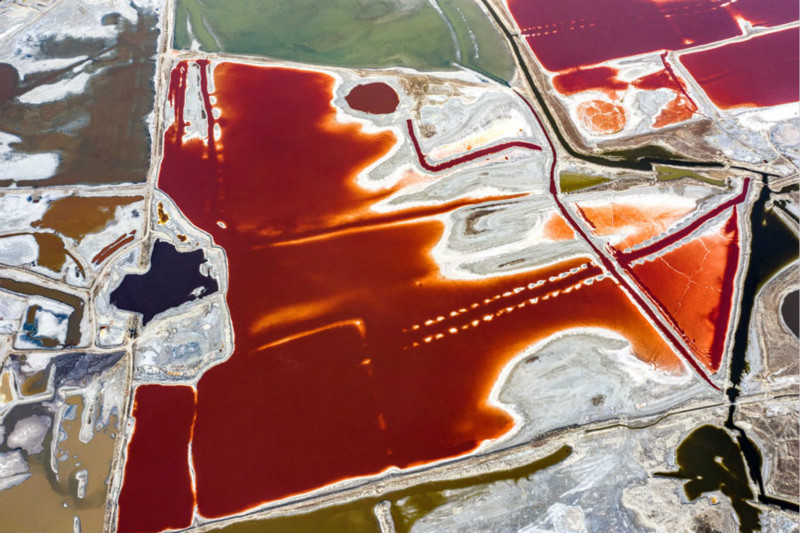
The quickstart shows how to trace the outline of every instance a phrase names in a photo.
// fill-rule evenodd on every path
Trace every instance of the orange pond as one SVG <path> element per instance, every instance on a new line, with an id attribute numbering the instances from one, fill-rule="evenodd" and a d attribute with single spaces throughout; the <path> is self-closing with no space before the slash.
<path id="1" fill-rule="evenodd" d="M 674 98 L 664 105 L 654 119 L 652 125 L 655 128 L 660 128 L 679 123 L 687 120 L 691 118 L 697 110 L 697 106 L 683 94 L 676 94 Z"/>
<path id="2" fill-rule="evenodd" d="M 616 202 L 611 202 L 607 204 L 593 206 L 587 205 L 577 206 L 581 214 L 598 236 L 619 236 L 620 240 L 614 246 L 619 250 L 624 250 L 657 236 L 663 233 L 694 210 L 694 206 L 680 205 L 652 205 L 640 206 L 632 203 Z"/>
<path id="3" fill-rule="evenodd" d="M 737 211 L 734 207 L 728 218 L 720 225 L 709 230 L 678 248 L 634 267 L 632 273 L 645 292 L 653 299 L 677 327 L 697 358 L 714 373 L 719 369 L 725 350 L 725 343 L 733 302 L 734 283 L 739 263 L 739 241 L 737 221 Z"/>
<path id="4" fill-rule="evenodd" d="M 576 109 L 576 113 L 579 119 L 588 130 L 596 133 L 605 134 L 611 134 L 619 132 L 625 127 L 627 120 L 625 109 L 621 105 L 615 104 L 601 100 L 592 100 L 581 102 Z"/>
<path id="5" fill-rule="evenodd" d="M 210 233 L 227 252 L 230 285 L 227 297 L 235 332 L 235 351 L 230 360 L 209 370 L 199 382 L 192 445 L 198 510 L 204 516 L 219 517 L 351 477 L 375 474 L 393 466 L 408 467 L 470 452 L 484 440 L 501 437 L 514 423 L 507 412 L 487 402 L 500 370 L 527 346 L 555 332 L 572 327 L 601 327 L 616 330 L 630 339 L 638 356 L 667 370 L 681 371 L 683 366 L 610 278 L 584 285 L 601 271 L 585 259 L 574 259 L 538 271 L 474 281 L 444 279 L 430 253 L 443 234 L 442 222 L 425 215 L 431 210 L 413 211 L 392 220 L 370 213 L 369 205 L 392 191 L 369 193 L 355 185 L 355 174 L 387 152 L 396 140 L 391 133 L 365 134 L 358 125 L 336 122 L 331 102 L 334 80 L 323 73 L 222 63 L 213 72 L 221 138 L 209 148 L 202 139 L 181 140 L 182 115 L 178 106 L 175 124 L 167 131 L 159 185 L 195 224 Z M 123 492 L 141 493 L 165 482 L 155 469 L 126 479 Z M 159 440 L 153 436 L 149 446 L 131 446 L 127 471 L 154 462 L 150 455 L 159 453 Z M 198 66 L 183 64 L 175 68 L 171 101 L 182 102 L 186 72 Z M 123 512 L 160 513 L 158 507 L 137 498 L 122 499 Z M 148 417 L 135 423 L 159 426 L 144 435 L 182 431 Z M 577 271 L 559 279 L 550 278 L 573 268 Z M 139 389 L 137 402 L 150 392 Z"/>

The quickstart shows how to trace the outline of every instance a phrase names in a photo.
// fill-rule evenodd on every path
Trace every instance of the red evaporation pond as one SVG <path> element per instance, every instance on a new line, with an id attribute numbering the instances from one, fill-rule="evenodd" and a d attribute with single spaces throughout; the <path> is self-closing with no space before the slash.
<path id="1" fill-rule="evenodd" d="M 748 22 L 753 26 L 771 27 L 783 25 L 800 19 L 800 3 L 792 0 L 738 0 L 734 2 L 724 2 L 727 4 L 726 8 L 730 13 L 736 17 L 740 17 Z"/>
<path id="2" fill-rule="evenodd" d="M 722 109 L 741 107 L 765 107 L 798 101 L 800 86 L 798 81 L 800 37 L 798 27 L 793 27 L 782 31 L 759 35 L 750 39 L 703 51 L 685 54 L 680 57 L 681 62 L 715 104 Z"/>
<path id="3" fill-rule="evenodd" d="M 657 258 L 634 267 L 632 273 L 648 295 L 656 301 L 672 320 L 700 362 L 713 372 L 718 370 L 725 351 L 725 342 L 733 301 L 734 282 L 739 262 L 739 236 L 737 222 L 737 211 L 735 207 L 724 224 Z"/>
<path id="4" fill-rule="evenodd" d="M 653 127 L 658 128 L 664 127 L 690 119 L 697 110 L 697 106 L 683 94 L 676 94 L 674 98 L 667 103 L 659 112 L 654 119 L 653 123 Z"/>
<path id="5" fill-rule="evenodd" d="M 136 389 L 133 413 L 135 420 L 135 429 L 128 447 L 124 481 L 119 499 L 118 532 L 123 533 L 144 533 L 186 528 L 191 524 L 194 510 L 194 497 L 189 469 L 189 445 L 195 409 L 195 391 L 189 386 L 141 385 Z"/>
<path id="6" fill-rule="evenodd" d="M 235 351 L 230 360 L 209 370 L 200 381 L 192 447 L 199 513 L 215 518 L 350 477 L 375 474 L 393 465 L 407 467 L 470 452 L 486 439 L 501 437 L 514 423 L 510 415 L 487 401 L 500 370 L 525 347 L 558 331 L 575 327 L 599 327 L 617 331 L 630 340 L 637 355 L 665 370 L 682 371 L 683 365 L 610 278 L 587 285 L 580 283 L 601 271 L 590 264 L 562 279 L 548 278 L 584 264 L 585 259 L 574 259 L 538 271 L 473 281 L 445 280 L 430 254 L 443 235 L 441 222 L 421 215 L 391 222 L 362 215 L 376 197 L 355 186 L 355 173 L 386 153 L 395 141 L 389 133 L 365 134 L 358 125 L 338 123 L 330 103 L 333 79 L 322 73 L 222 63 L 214 69 L 215 104 L 221 108 L 221 141 L 212 149 L 196 138 L 182 143 L 177 121 L 167 133 L 158 186 L 170 195 L 188 217 L 226 249 L 230 282 L 227 296 L 236 338 Z M 158 450 L 158 433 L 172 430 L 157 420 L 143 421 L 154 426 L 150 446 Z M 336 225 L 354 212 L 362 216 L 360 225 Z M 159 472 L 148 472 L 152 487 L 160 484 Z M 186 87 L 177 75 L 174 87 Z"/>
<path id="7" fill-rule="evenodd" d="M 797 0 L 780 0 L 769 2 L 762 0 L 740 0 L 734 4 L 727 0 L 684 0 L 662 1 L 636 0 L 508 0 L 510 11 L 524 34 L 531 49 L 545 68 L 551 71 L 562 71 L 572 68 L 597 64 L 613 59 L 661 50 L 678 50 L 710 43 L 742 34 L 736 16 L 748 17 L 764 25 L 778 25 L 797 19 Z"/>
<path id="8" fill-rule="evenodd" d="M 382 82 L 377 82 L 359 85 L 350 90 L 345 99 L 352 109 L 374 114 L 389 114 L 394 112 L 397 108 L 399 104 L 399 99 L 397 94 L 391 86 Z"/>
<path id="9" fill-rule="evenodd" d="M 675 92 L 674 98 L 661 108 L 653 121 L 652 127 L 659 128 L 687 120 L 693 116 L 697 109 L 695 104 L 688 98 L 682 81 L 676 78 L 672 70 L 666 68 L 643 76 L 629 83 L 618 79 L 618 69 L 607 66 L 586 68 L 575 68 L 558 74 L 552 78 L 553 87 L 564 95 L 571 95 L 590 90 L 602 91 L 612 100 L 620 100 L 619 92 L 624 91 L 631 85 L 642 90 L 670 89 Z M 609 103 L 601 104 L 595 103 L 584 103 L 578 110 L 579 117 L 587 128 L 596 133 L 613 133 L 622 129 L 625 123 L 624 109 L 620 112 L 615 105 Z"/>
<path id="10" fill-rule="evenodd" d="M 512 292 L 581 264 L 573 261 L 526 275 L 469 283 L 442 280 L 427 256 L 442 232 L 438 222 L 422 222 L 398 227 L 383 227 L 247 255 L 262 268 L 250 270 L 249 276 L 274 281 L 239 289 L 231 301 L 237 338 L 236 355 L 229 361 L 208 371 L 198 385 L 199 403 L 193 450 L 198 483 L 198 506 L 203 515 L 220 516 L 350 477 L 377 473 L 391 466 L 408 467 L 473 451 L 483 439 L 497 438 L 511 428 L 510 415 L 486 402 L 492 387 L 503 367 L 526 346 L 564 329 L 576 327 L 600 327 L 622 332 L 633 342 L 637 354 L 660 368 L 678 370 L 681 365 L 615 284 L 609 280 L 569 289 L 599 269 L 593 268 L 537 289 Z M 234 462 L 219 461 L 220 449 L 238 458 Z M 553 290 L 570 291 L 552 297 Z"/>
<path id="11" fill-rule="evenodd" d="M 552 81 L 554 88 L 563 94 L 570 95 L 589 90 L 599 90 L 605 92 L 611 99 L 616 99 L 616 91 L 623 91 L 627 89 L 629 84 L 617 78 L 618 70 L 614 68 L 605 66 L 590 68 L 578 68 L 560 73 L 553 77 Z"/>
<path id="12" fill-rule="evenodd" d="M 641 77 L 631 82 L 633 86 L 643 90 L 656 90 L 662 88 L 667 88 L 676 91 L 682 90 L 680 85 L 666 69 L 663 69 Z"/>

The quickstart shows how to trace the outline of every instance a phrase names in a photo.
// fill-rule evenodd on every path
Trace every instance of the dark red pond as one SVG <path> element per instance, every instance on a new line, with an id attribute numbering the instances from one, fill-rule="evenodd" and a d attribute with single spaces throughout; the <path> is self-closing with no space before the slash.
<path id="1" fill-rule="evenodd" d="M 630 84 L 617 78 L 618 70 L 614 68 L 606 66 L 601 67 L 585 68 L 578 68 L 561 73 L 555 76 L 552 80 L 553 86 L 562 94 L 569 95 L 591 90 L 599 90 L 609 92 L 612 99 L 616 99 L 615 91 L 623 91 L 627 89 Z"/>
<path id="2" fill-rule="evenodd" d="M 134 433 L 128 447 L 124 481 L 119 500 L 118 531 L 122 533 L 147 533 L 161 531 L 168 528 L 175 529 L 186 528 L 191 524 L 194 506 L 194 499 L 189 469 L 188 449 L 195 410 L 195 393 L 191 387 L 179 386 L 143 385 L 136 389 L 133 415 L 136 421 Z"/>
<path id="3" fill-rule="evenodd" d="M 376 474 L 391 466 L 408 467 L 467 453 L 486 440 L 500 437 L 512 427 L 511 416 L 487 400 L 498 375 L 511 358 L 533 342 L 570 327 L 604 327 L 629 337 L 638 355 L 664 369 L 679 370 L 681 363 L 610 278 L 587 285 L 580 283 L 600 272 L 590 264 L 561 279 L 548 278 L 586 263 L 579 257 L 538 271 L 474 281 L 444 279 L 430 253 L 442 236 L 443 226 L 426 207 L 391 219 L 371 213 L 368 206 L 391 191 L 368 192 L 355 185 L 356 173 L 386 153 L 396 141 L 392 133 L 365 134 L 358 125 L 337 122 L 330 102 L 334 79 L 321 73 L 223 63 L 213 73 L 221 136 L 212 150 L 199 139 L 181 142 L 181 116 L 167 133 L 159 185 L 197 226 L 209 232 L 227 252 L 230 284 L 227 298 L 235 332 L 236 349 L 230 360 L 209 370 L 199 382 L 192 452 L 197 482 L 197 505 L 202 516 L 219 517 L 350 477 Z M 161 484 L 159 471 L 125 480 L 139 492 Z M 183 76 L 193 65 L 181 64 L 173 78 L 172 102 L 182 102 Z M 158 449 L 158 433 L 173 430 L 157 420 L 143 419 L 150 427 L 153 449 Z M 540 151 L 530 150 L 531 157 L 543 157 Z"/>
<path id="4" fill-rule="evenodd" d="M 382 82 L 376 82 L 359 85 L 350 90 L 345 99 L 352 109 L 374 114 L 391 114 L 396 110 L 399 104 L 399 99 L 397 94 L 393 88 L 387 84 Z"/>
<path id="5" fill-rule="evenodd" d="M 740 0 L 733 2 L 726 0 L 680 0 L 666 1 L 642 0 L 509 0 L 509 8 L 533 51 L 544 67 L 551 71 L 561 71 L 580 66 L 594 65 L 608 60 L 661 50 L 678 50 L 715 42 L 742 34 L 739 20 L 746 20 L 757 26 L 778 26 L 798 19 L 798 2 L 794 0 Z"/>
<path id="6" fill-rule="evenodd" d="M 800 85 L 798 80 L 800 47 L 798 27 L 793 27 L 782 31 L 764 34 L 743 41 L 680 56 L 680 61 L 717 106 L 723 109 L 742 107 L 762 107 L 797 102 Z"/>

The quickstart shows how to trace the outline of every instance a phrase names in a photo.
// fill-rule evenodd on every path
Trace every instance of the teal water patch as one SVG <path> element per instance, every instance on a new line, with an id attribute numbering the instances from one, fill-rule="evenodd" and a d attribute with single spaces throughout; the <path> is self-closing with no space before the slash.
<path id="1" fill-rule="evenodd" d="M 358 68 L 376 68 L 396 66 L 412 67 L 419 70 L 452 69 L 462 65 L 497 79 L 508 80 L 513 76 L 514 65 L 510 50 L 491 20 L 475 0 L 310 0 L 178 0 L 176 8 L 174 46 L 179 49 L 190 49 L 195 42 L 203 51 L 255 55 L 307 63 Z"/>
<path id="2" fill-rule="evenodd" d="M 510 50 L 489 16 L 478 2 L 470 0 L 437 0 L 443 13 L 451 23 L 456 33 L 463 64 L 474 70 L 503 81 L 508 81 L 512 78 L 515 68 Z"/>

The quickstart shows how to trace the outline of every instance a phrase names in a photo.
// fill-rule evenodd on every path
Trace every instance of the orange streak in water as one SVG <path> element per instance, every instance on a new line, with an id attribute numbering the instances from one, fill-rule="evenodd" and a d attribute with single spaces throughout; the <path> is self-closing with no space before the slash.
<path id="1" fill-rule="evenodd" d="M 403 212 L 403 224 L 376 220 L 325 234 L 351 212 L 366 212 L 377 196 L 355 186 L 356 173 L 386 153 L 396 139 L 389 133 L 365 134 L 358 125 L 337 123 L 330 103 L 333 79 L 320 73 L 229 64 L 217 65 L 214 76 L 223 142 L 218 159 L 208 157 L 201 142 L 182 142 L 168 130 L 159 183 L 196 225 L 211 233 L 228 254 L 230 287 L 227 296 L 236 337 L 235 353 L 228 361 L 209 370 L 198 383 L 197 411 L 192 450 L 197 477 L 198 512 L 214 518 L 351 477 L 378 473 L 393 465 L 408 467 L 470 452 L 484 440 L 501 437 L 512 425 L 509 413 L 488 403 L 489 394 L 504 365 L 530 344 L 568 328 L 601 327 L 620 332 L 631 341 L 635 354 L 665 370 L 680 371 L 683 365 L 612 280 L 595 280 L 600 269 L 581 258 L 519 274 L 469 281 L 444 279 L 430 252 L 442 237 L 443 226 L 424 208 Z M 147 482 L 130 490 L 148 490 L 160 481 L 156 471 Z M 225 194 L 214 194 L 218 183 Z"/>
<path id="2" fill-rule="evenodd" d="M 112 254 L 127 244 L 133 241 L 136 230 L 132 230 L 129 234 L 120 236 L 113 242 L 105 247 L 92 258 L 92 264 L 99 265 Z"/>
<path id="3" fill-rule="evenodd" d="M 676 207 L 649 205 L 640 207 L 627 203 L 611 202 L 606 205 L 581 207 L 581 212 L 594 229 L 594 233 L 600 236 L 607 236 L 619 233 L 629 233 L 615 247 L 620 250 L 626 249 L 663 233 L 676 222 L 680 220 L 693 211 L 694 207 L 680 206 Z"/>
<path id="4" fill-rule="evenodd" d="M 561 215 L 554 213 L 548 219 L 545 223 L 543 230 L 543 237 L 547 239 L 555 241 L 566 240 L 572 240 L 576 237 L 574 232 Z"/>

